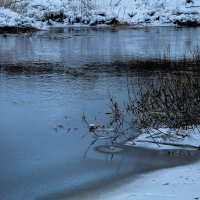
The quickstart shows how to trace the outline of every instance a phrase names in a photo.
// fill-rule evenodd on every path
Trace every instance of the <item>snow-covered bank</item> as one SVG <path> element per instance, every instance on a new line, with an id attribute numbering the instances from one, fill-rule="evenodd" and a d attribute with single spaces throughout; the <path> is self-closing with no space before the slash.
<path id="1" fill-rule="evenodd" d="M 126 200 L 130 199 L 139 200 L 150 200 L 148 199 L 161 200 L 159 199 L 166 200 L 173 199 L 177 200 L 200 199 L 200 181 L 199 183 L 200 177 L 200 162 L 190 165 L 156 171 L 149 173 L 139 175 L 137 178 L 130 183 L 126 184 L 115 190 L 109 192 L 100 196 L 98 199 L 105 200 Z"/>
<path id="2" fill-rule="evenodd" d="M 126 200 L 130 199 L 139 200 L 150 200 L 148 199 L 161 200 L 159 199 L 166 200 L 173 199 L 177 200 L 200 199 L 200 189 L 199 191 L 200 183 L 199 181 L 200 177 L 200 164 L 199 160 L 200 150 L 199 151 L 200 144 L 200 140 L 199 127 L 189 127 L 186 129 L 181 129 L 174 130 L 167 128 L 153 129 L 149 129 L 147 134 L 143 129 L 143 133 L 133 140 L 126 143 L 126 145 L 133 146 L 140 146 L 147 148 L 151 148 L 159 150 L 165 150 L 169 156 L 173 156 L 174 159 L 181 157 L 187 161 L 188 161 L 188 165 L 178 166 L 180 167 L 169 168 L 151 172 L 141 174 L 137 176 L 132 178 L 129 182 L 115 188 L 100 195 L 97 199 L 102 200 Z M 190 158 L 196 158 L 197 162 L 192 164 L 189 161 Z M 118 153 L 113 147 L 112 152 Z M 175 148 L 179 148 L 178 152 L 176 152 Z M 110 150 L 105 152 L 111 152 Z"/>
<path id="3" fill-rule="evenodd" d="M 8 0 L 5 0 L 0 3 L 0 27 L 9 26 L 31 26 L 40 29 L 44 29 L 50 27 L 71 25 L 76 23 L 89 25 L 104 24 L 115 24 L 117 23 L 135 25 L 172 25 L 176 24 L 185 25 L 200 25 L 200 0 L 182 0 L 178 1 L 162 0 L 134 0 L 136 1 L 128 0 L 72 0 L 74 1 L 68 0 L 65 1 L 61 0 L 29 0 L 25 1 L 23 0 L 10 4 Z"/>
<path id="4" fill-rule="evenodd" d="M 200 150 L 199 151 L 200 144 L 200 140 L 199 127 L 189 127 L 186 129 L 182 129 L 182 128 L 175 130 L 167 128 L 154 129 L 142 130 L 142 134 L 141 134 L 133 140 L 126 143 L 126 145 L 133 146 L 138 146 L 146 148 L 151 148 L 160 150 L 167 149 L 168 155 L 174 157 L 174 159 L 184 156 L 183 159 L 188 160 L 188 165 L 178 166 L 180 167 L 169 168 L 151 172 L 145 173 L 132 178 L 128 183 L 124 184 L 117 188 L 111 190 L 100 195 L 97 199 L 102 200 L 126 200 L 130 199 L 139 200 L 146 200 L 151 199 L 158 200 L 162 199 L 163 200 L 175 199 L 177 200 L 200 199 L 200 189 L 199 191 L 200 183 L 199 181 L 200 177 L 200 164 L 199 160 Z M 195 163 L 189 165 L 189 159 L 194 156 L 198 161 Z M 174 149 L 180 148 L 178 153 Z"/>
<path id="5" fill-rule="evenodd" d="M 200 199 L 200 190 L 199 192 L 200 184 L 199 180 L 200 178 L 200 162 L 198 162 L 188 165 L 181 166 L 173 168 L 169 168 L 142 174 L 136 177 L 130 182 L 118 188 L 101 195 L 98 199 L 105 200 L 126 200 L 130 199 L 139 200 L 146 200 L 151 199 L 158 200 L 162 199 L 163 200 L 175 199 L 177 200 Z M 187 156 L 195 156 L 200 154 L 199 148 L 200 144 L 200 135 L 198 129 L 179 130 L 178 133 L 169 129 L 164 128 L 166 129 L 152 130 L 149 135 L 144 133 L 140 135 L 132 142 L 127 142 L 127 145 L 131 145 L 141 146 L 146 148 L 161 149 L 173 149 L 177 148 L 196 149 L 195 153 Z M 175 156 L 181 156 L 179 155 L 172 155 Z"/>

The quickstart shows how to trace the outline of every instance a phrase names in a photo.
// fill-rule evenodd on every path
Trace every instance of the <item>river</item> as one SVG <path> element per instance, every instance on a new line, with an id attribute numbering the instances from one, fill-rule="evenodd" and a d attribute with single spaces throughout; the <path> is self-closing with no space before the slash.
<path id="1" fill-rule="evenodd" d="M 84 153 L 93 139 L 90 134 L 83 138 L 88 132 L 81 122 L 83 111 L 88 116 L 88 120 L 93 123 L 96 115 L 101 121 L 105 120 L 104 115 L 108 110 L 108 90 L 118 99 L 123 101 L 127 94 L 126 86 L 127 80 L 124 70 L 119 70 L 119 66 L 124 68 L 133 60 L 155 59 L 166 55 L 173 59 L 183 58 L 188 49 L 194 48 L 200 39 L 200 28 L 192 28 L 160 27 L 150 28 L 128 29 L 88 28 L 73 27 L 69 28 L 59 28 L 48 31 L 30 34 L 8 35 L 0 35 L 0 156 L 1 160 L 0 169 L 0 199 L 6 200 L 59 199 L 95 199 L 99 194 L 126 182 L 132 177 L 142 172 L 185 164 L 195 161 L 198 158 L 171 158 L 165 152 L 133 147 L 123 147 L 124 151 L 117 154 L 112 158 L 108 155 L 95 151 L 95 148 L 99 143 L 92 146 L 84 158 Z M 149 70 L 137 69 L 137 73 L 133 71 L 132 76 L 136 78 L 139 77 L 145 81 L 154 71 Z"/>

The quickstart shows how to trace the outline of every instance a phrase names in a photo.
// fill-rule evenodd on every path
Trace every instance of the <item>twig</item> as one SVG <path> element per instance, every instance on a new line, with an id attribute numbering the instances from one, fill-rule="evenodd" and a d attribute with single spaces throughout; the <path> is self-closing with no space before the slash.
<path id="1" fill-rule="evenodd" d="M 117 6 L 122 0 L 120 0 L 113 6 Z"/>
<path id="2" fill-rule="evenodd" d="M 189 145 L 183 144 L 176 144 L 164 142 L 157 142 L 145 140 L 137 140 L 137 142 L 153 143 L 157 144 L 157 143 L 161 145 L 166 145 L 179 147 L 188 148 L 199 149 L 200 147 L 200 146 Z"/>

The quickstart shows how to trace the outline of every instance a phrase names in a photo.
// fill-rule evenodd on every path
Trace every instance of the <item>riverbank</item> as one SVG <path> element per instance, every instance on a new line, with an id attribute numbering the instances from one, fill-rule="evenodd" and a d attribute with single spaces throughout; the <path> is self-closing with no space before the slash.
<path id="1" fill-rule="evenodd" d="M 105 200 L 113 199 L 114 200 L 125 200 L 129 199 L 140 200 L 146 200 L 151 199 L 158 200 L 162 199 L 163 200 L 175 199 L 177 200 L 200 199 L 200 194 L 199 189 L 200 185 L 199 181 L 200 175 L 200 164 L 199 160 L 192 164 L 169 168 L 159 170 L 141 174 L 134 178 L 133 178 L 132 182 L 127 183 L 122 186 L 118 188 L 101 195 L 98 199 Z M 173 142 L 166 141 L 161 136 L 157 142 L 159 143 L 155 143 L 153 137 L 148 137 L 148 134 L 142 134 L 137 138 L 135 140 L 132 145 L 130 141 L 127 145 L 134 146 L 141 146 L 145 148 L 161 150 L 165 149 L 170 157 L 176 158 L 185 157 L 185 159 L 197 156 L 200 154 L 199 148 L 200 140 L 199 132 L 193 129 L 193 131 L 187 131 L 187 135 L 184 139 L 176 138 Z M 181 148 L 180 152 L 175 152 L 174 149 L 178 149 L 176 148 Z M 195 149 L 196 147 L 197 151 L 190 152 L 190 150 Z M 162 131 L 166 133 L 168 131 L 164 129 Z M 170 133 L 173 135 L 173 132 Z"/>
<path id="2" fill-rule="evenodd" d="M 116 0 L 106 1 L 108 0 L 100 0 L 83 1 L 77 0 L 73 1 L 51 0 L 40 1 L 42 0 L 25 1 L 23 0 L 15 2 L 4 0 L 0 5 L 0 27 L 29 27 L 37 29 L 48 29 L 52 27 L 64 27 L 75 24 L 92 26 L 97 25 L 120 25 L 143 26 L 166 26 L 170 25 L 187 26 L 200 26 L 200 14 L 199 10 L 200 6 L 200 0 L 190 0 L 188 1 L 184 0 L 172 2 L 169 0 L 147 1 L 135 0 L 137 1 L 125 0 L 120 1 Z"/>
<path id="3" fill-rule="evenodd" d="M 200 185 L 199 181 L 200 175 L 200 162 L 196 162 L 196 163 L 179 167 L 164 169 L 157 171 L 152 172 L 139 175 L 136 180 L 134 180 L 130 183 L 126 184 L 115 190 L 109 192 L 100 196 L 98 199 L 105 200 L 110 200 L 108 199 L 117 200 L 125 200 L 129 199 L 140 200 L 145 200 L 149 199 L 160 200 L 160 199 L 164 200 L 175 199 L 177 200 L 200 199 L 200 194 L 199 189 Z"/>

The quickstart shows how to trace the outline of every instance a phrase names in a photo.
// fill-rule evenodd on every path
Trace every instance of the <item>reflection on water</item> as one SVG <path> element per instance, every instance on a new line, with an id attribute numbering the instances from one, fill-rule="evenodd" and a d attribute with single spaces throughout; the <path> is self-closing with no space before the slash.
<path id="1" fill-rule="evenodd" d="M 82 66 L 91 63 L 113 63 L 117 61 L 126 61 L 136 59 L 151 59 L 165 56 L 169 56 L 172 58 L 176 58 L 185 55 L 187 48 L 191 49 L 197 45 L 200 40 L 200 28 L 189 28 L 163 27 L 157 27 L 153 28 L 147 28 L 111 31 L 102 29 L 81 28 L 55 29 L 50 32 L 44 32 L 31 35 L 24 35 L 5 37 L 0 36 L 0 42 L 1 46 L 0 51 L 0 63 L 18 63 L 27 62 L 36 63 L 41 62 L 46 63 L 58 63 L 70 67 Z"/>
<path id="2" fill-rule="evenodd" d="M 122 67 L 128 65 L 133 58 L 153 58 L 170 44 L 170 55 L 176 57 L 181 55 L 186 47 L 194 44 L 199 38 L 199 29 L 182 29 L 165 27 L 161 28 L 114 31 L 76 28 L 52 30 L 52 34 L 48 32 L 29 35 L 10 36 L 5 38 L 0 36 L 0 133 L 0 156 L 1 160 L 0 171 L 0 199 L 8 200 L 43 199 L 81 199 L 94 199 L 101 192 L 129 180 L 130 176 L 146 171 L 184 164 L 195 161 L 199 156 L 183 158 L 170 156 L 165 152 L 119 146 L 124 150 L 118 153 L 111 159 L 110 155 L 94 151 L 95 147 L 103 144 L 98 143 L 90 149 L 84 159 L 84 152 L 93 139 L 91 135 L 82 138 L 87 132 L 80 121 L 83 111 L 88 117 L 88 121 L 93 122 L 96 115 L 100 121 L 105 121 L 104 115 L 108 110 L 108 91 L 112 92 L 119 100 L 124 100 L 127 94 L 126 87 L 126 77 Z M 139 77 L 144 81 L 149 78 L 149 73 L 153 79 L 153 72 L 148 69 L 144 70 L 139 69 L 131 71 L 133 78 Z"/>

